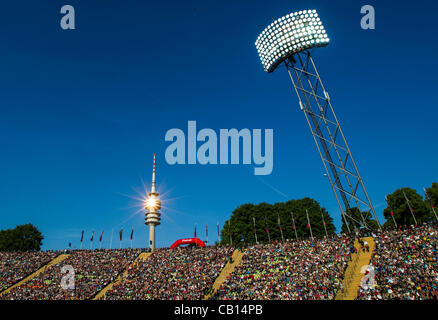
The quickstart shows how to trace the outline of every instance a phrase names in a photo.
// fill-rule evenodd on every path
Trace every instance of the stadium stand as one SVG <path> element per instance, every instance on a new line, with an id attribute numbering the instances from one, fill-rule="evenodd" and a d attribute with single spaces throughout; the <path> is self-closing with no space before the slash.
<path id="1" fill-rule="evenodd" d="M 213 296 L 214 296 L 222 284 L 229 276 L 234 270 L 236 266 L 240 263 L 243 257 L 243 253 L 240 250 L 236 249 L 233 254 L 231 260 L 227 262 L 227 263 L 219 275 L 216 279 L 211 288 L 204 297 L 203 300 L 208 300 Z"/>
<path id="2" fill-rule="evenodd" d="M 374 268 L 375 276 L 375 281 L 373 286 L 368 289 L 360 288 L 358 294 L 358 300 L 411 300 L 438 299 L 438 266 L 437 262 L 438 254 L 438 226 L 435 224 L 423 224 L 416 227 L 412 226 L 396 230 L 383 233 L 375 237 L 376 247 L 375 251 L 371 260 L 371 264 Z"/>
<path id="3" fill-rule="evenodd" d="M 53 260 L 58 253 L 51 251 L 46 252 L 0 252 L 0 292 L 17 283 L 43 266 Z"/>
<path id="4" fill-rule="evenodd" d="M 252 245 L 237 251 L 233 247 L 209 246 L 204 248 L 192 247 L 169 249 L 158 249 L 154 253 L 143 252 L 139 249 L 107 250 L 80 250 L 69 252 L 44 252 L 0 253 L 0 300 L 35 300 L 54 299 L 58 300 L 81 299 L 134 300 L 155 299 L 192 299 L 257 300 L 261 299 L 294 300 L 314 299 L 373 300 L 401 299 L 406 300 L 438 299 L 438 224 L 422 224 L 376 234 L 372 237 L 360 238 L 341 236 L 325 239 L 290 241 L 279 243 Z M 71 265 L 75 270 L 75 289 L 62 289 L 60 285 L 62 276 L 61 266 Z M 374 267 L 374 273 L 367 266 L 368 274 L 364 278 L 364 265 Z M 368 287 L 363 286 L 366 279 Z"/>
<path id="5" fill-rule="evenodd" d="M 360 286 L 361 286 L 365 271 L 364 267 L 370 264 L 372 253 L 374 249 L 375 245 L 374 239 L 371 237 L 367 237 L 362 239 L 360 238 L 355 240 L 354 248 L 355 247 L 354 253 L 352 253 L 352 257 L 344 274 L 344 279 L 342 285 L 342 289 L 338 293 L 335 300 L 352 300 L 356 299 L 358 292 Z"/>
<path id="6" fill-rule="evenodd" d="M 138 263 L 137 268 L 132 268 L 126 277 L 122 282 L 116 284 L 107 293 L 103 298 L 110 300 L 125 300 L 129 299 L 140 300 L 148 299 L 179 300 L 183 299 L 200 300 L 211 287 L 230 257 L 234 249 L 231 247 L 212 247 L 201 248 L 195 247 L 190 247 L 170 249 L 158 249 L 147 259 Z"/>
<path id="7" fill-rule="evenodd" d="M 0 299 L 7 300 L 80 300 L 91 298 L 112 281 L 140 254 L 140 250 L 136 249 L 125 249 L 121 250 L 92 250 L 74 251 L 64 260 L 54 265 L 49 267 L 43 272 L 21 285 L 14 288 L 0 297 Z M 61 273 L 61 268 L 66 265 L 71 265 L 75 271 L 75 289 L 64 289 L 60 287 L 61 279 L 65 274 Z"/>
<path id="8" fill-rule="evenodd" d="M 224 283 L 216 293 L 215 298 L 227 300 L 235 299 L 262 300 L 276 299 L 280 300 L 295 299 L 334 299 L 337 292 L 342 286 L 343 275 L 348 263 L 351 259 L 351 248 L 354 241 L 349 237 L 337 238 L 312 241 L 304 240 L 296 242 L 288 242 L 267 245 L 263 244 L 251 247 L 246 250 L 241 263 Z"/>

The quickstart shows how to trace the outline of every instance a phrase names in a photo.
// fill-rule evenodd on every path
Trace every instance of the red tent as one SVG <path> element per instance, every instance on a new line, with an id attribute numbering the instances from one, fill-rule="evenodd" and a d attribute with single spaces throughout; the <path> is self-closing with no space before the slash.
<path id="1" fill-rule="evenodd" d="M 191 244 L 195 244 L 201 247 L 205 247 L 205 243 L 198 238 L 189 238 L 185 239 L 180 239 L 175 242 L 170 248 L 172 249 L 181 245 Z"/>

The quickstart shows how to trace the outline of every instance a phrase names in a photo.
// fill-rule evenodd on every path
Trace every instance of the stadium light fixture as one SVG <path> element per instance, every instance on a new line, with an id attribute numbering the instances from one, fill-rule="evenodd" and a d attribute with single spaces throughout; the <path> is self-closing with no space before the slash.
<path id="1" fill-rule="evenodd" d="M 264 70 L 268 73 L 274 72 L 281 63 L 285 65 L 299 100 L 299 106 L 304 113 L 318 150 L 345 223 L 350 232 L 349 224 L 346 217 L 351 221 L 368 228 L 367 221 L 368 216 L 372 213 L 380 228 L 380 224 L 354 160 L 331 103 L 331 99 L 322 82 L 315 64 L 310 52 L 315 48 L 328 46 L 330 40 L 319 16 L 316 10 L 304 10 L 288 14 L 274 21 L 262 31 L 255 43 Z M 358 208 L 361 213 L 361 221 L 357 221 L 351 214 L 354 207 Z"/>
<path id="2" fill-rule="evenodd" d="M 255 43 L 263 66 L 266 72 L 270 73 L 274 71 L 279 64 L 289 57 L 301 51 L 316 47 L 323 47 L 329 44 L 329 39 L 316 10 L 305 10 L 289 14 L 274 21 L 261 33 Z"/>

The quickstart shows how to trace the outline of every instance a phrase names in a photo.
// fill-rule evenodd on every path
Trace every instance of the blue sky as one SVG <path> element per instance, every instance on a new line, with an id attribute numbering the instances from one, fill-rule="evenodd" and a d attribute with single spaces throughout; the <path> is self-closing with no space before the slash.
<path id="1" fill-rule="evenodd" d="M 165 2 L 82 0 L 64 2 L 46 1 L 8 1 L 1 4 L 0 53 L 0 230 L 29 222 L 38 226 L 45 236 L 44 249 L 64 249 L 69 242 L 78 247 L 81 230 L 86 229 L 86 248 L 92 231 L 105 230 L 103 246 L 108 247 L 112 228 L 114 232 L 113 247 L 118 247 L 117 233 L 123 227 L 126 240 L 132 226 L 135 230 L 133 246 L 145 246 L 148 236 L 143 213 L 138 211 L 137 191 L 150 184 L 153 153 L 157 155 L 157 182 L 164 199 L 162 224 L 157 229 L 157 246 L 168 246 L 179 238 L 192 236 L 195 222 L 202 239 L 208 223 L 210 240 L 216 241 L 216 222 L 223 223 L 237 206 L 244 203 L 277 202 L 309 196 L 318 200 L 340 225 L 339 210 L 329 185 L 323 175 L 323 166 L 287 75 L 283 69 L 268 75 L 263 71 L 254 44 L 258 35 L 272 20 L 288 13 L 305 9 L 317 9 L 331 40 L 330 46 L 315 51 L 314 57 L 378 215 L 382 217 L 385 195 L 402 186 L 408 186 L 420 190 L 437 180 L 436 107 L 437 80 L 436 4 L 422 0 L 407 5 L 389 0 L 373 1 L 169 1 Z M 254 177 L 253 166 L 188 165 L 172 167 L 165 162 L 165 132 L 173 127 L 187 131 L 187 120 L 196 120 L 199 129 L 274 129 L 274 170 L 270 176 Z M 74 5 L 76 12 L 76 30 L 62 30 L 59 26 L 62 4 Z M 360 29 L 360 7 L 366 4 L 374 5 L 376 12 L 376 30 Z"/>

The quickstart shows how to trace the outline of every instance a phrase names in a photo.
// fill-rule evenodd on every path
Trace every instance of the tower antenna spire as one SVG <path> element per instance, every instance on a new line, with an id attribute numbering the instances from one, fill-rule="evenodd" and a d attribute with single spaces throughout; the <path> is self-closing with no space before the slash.
<path id="1" fill-rule="evenodd" d="M 153 165 L 152 180 L 151 193 L 156 193 L 156 180 L 155 175 L 156 171 L 155 167 L 156 163 L 155 153 L 154 152 Z"/>
<path id="2" fill-rule="evenodd" d="M 148 199 L 146 201 L 145 207 L 146 211 L 145 224 L 149 226 L 149 247 L 153 253 L 155 246 L 155 227 L 160 225 L 161 217 L 160 208 L 161 210 L 161 202 L 159 198 L 159 194 L 156 190 L 156 177 L 155 172 L 156 174 L 155 166 L 156 164 L 155 159 L 155 155 L 154 153 L 153 164 L 152 183 L 151 187 L 151 191 L 148 195 Z"/>

